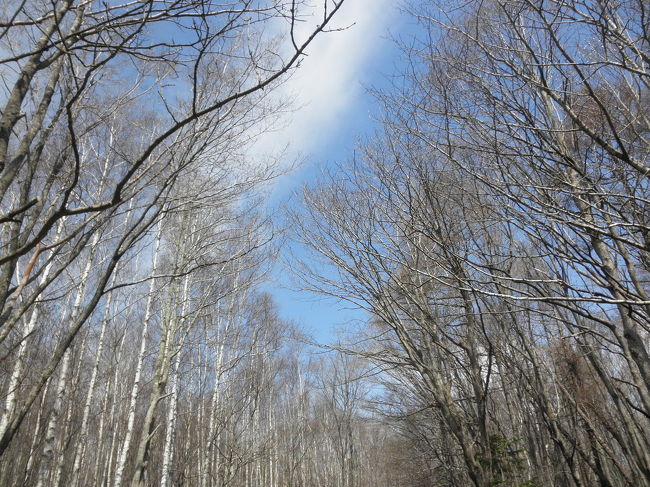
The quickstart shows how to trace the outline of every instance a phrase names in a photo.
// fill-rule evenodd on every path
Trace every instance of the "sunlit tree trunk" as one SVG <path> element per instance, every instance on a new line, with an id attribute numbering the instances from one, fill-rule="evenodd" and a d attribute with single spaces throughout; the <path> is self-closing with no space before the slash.
<path id="1" fill-rule="evenodd" d="M 70 372 L 70 364 L 72 356 L 72 348 L 68 347 L 64 354 L 61 366 L 61 370 L 55 395 L 55 399 L 52 411 L 48 423 L 40 468 L 40 472 L 37 487 L 42 487 L 49 484 L 51 463 L 55 453 L 55 447 L 56 437 L 58 433 L 59 419 L 64 403 L 66 390 L 68 386 L 68 376 Z M 85 293 L 85 289 L 93 262 L 94 255 L 100 238 L 100 233 L 98 230 L 94 235 L 92 241 L 89 254 L 86 258 L 86 264 L 80 277 L 75 299 L 70 315 L 69 321 L 74 322 L 79 315 Z M 67 314 L 64 310 L 64 315 L 63 322 L 68 321 Z"/>
<path id="2" fill-rule="evenodd" d="M 95 351 L 95 358 L 83 410 L 81 423 L 75 449 L 74 458 L 73 469 L 71 474 L 70 485 L 74 487 L 78 486 L 80 471 L 88 439 L 88 431 L 90 414 L 94 399 L 96 384 L 103 352 L 106 330 L 111 320 L 110 312 L 113 292 L 107 294 L 97 347 Z M 114 285 L 117 272 L 111 277 L 111 287 Z"/>
<path id="3" fill-rule="evenodd" d="M 126 429 L 124 435 L 124 439 L 119 448 L 114 483 L 115 487 L 121 487 L 123 480 L 124 471 L 126 464 L 127 458 L 131 445 L 136 414 L 137 402 L 141 384 L 141 378 L 144 361 L 147 348 L 147 336 L 153 311 L 153 302 L 155 298 L 155 280 L 153 277 L 150 281 L 141 334 L 140 337 L 140 347 L 136 363 L 135 373 L 130 396 Z M 153 253 L 152 276 L 155 276 L 158 269 L 158 263 L 160 248 L 160 242 L 162 234 L 162 226 L 159 224 L 156 234 Z"/>
<path id="4" fill-rule="evenodd" d="M 166 487 L 170 482 L 170 471 L 173 465 L 174 449 L 174 444 L 176 436 L 176 429 L 178 398 L 178 377 L 180 362 L 180 355 L 186 334 L 185 333 L 176 347 L 172 361 L 170 374 L 171 376 L 171 390 L 169 400 L 163 458 L 161 483 L 161 487 Z M 189 298 L 189 283 L 190 277 L 188 273 L 184 280 L 182 298 L 181 314 L 179 328 L 182 330 L 187 318 Z"/>

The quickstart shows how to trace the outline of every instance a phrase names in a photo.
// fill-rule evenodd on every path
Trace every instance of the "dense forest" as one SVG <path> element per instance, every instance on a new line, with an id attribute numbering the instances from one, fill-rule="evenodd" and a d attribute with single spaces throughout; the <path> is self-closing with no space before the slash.
<path id="1" fill-rule="evenodd" d="M 359 142 L 356 152 L 304 187 L 299 198 L 279 210 L 269 204 L 269 189 L 287 168 L 278 155 L 251 156 L 259 136 L 275 129 L 278 113 L 293 109 L 279 89 L 300 65 L 314 40 L 339 35 L 338 14 L 348 0 L 0 0 L 0 486 L 12 486 L 425 487 L 650 486 L 650 5 L 644 0 L 529 0 L 403 1 L 400 7 L 411 28 L 395 41 L 401 50 L 399 71 L 372 93 L 380 116 L 376 131 Z M 365 322 L 352 324 L 332 342 L 318 347 L 299 324 L 282 318 L 267 282 L 282 260 L 300 288 L 364 310 Z"/>

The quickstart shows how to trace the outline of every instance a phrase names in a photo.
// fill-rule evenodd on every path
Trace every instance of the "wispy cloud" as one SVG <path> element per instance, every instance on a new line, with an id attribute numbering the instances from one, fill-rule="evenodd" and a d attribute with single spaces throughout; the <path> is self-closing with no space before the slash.
<path id="1" fill-rule="evenodd" d="M 287 145 L 292 156 L 312 156 L 331 143 L 340 120 L 354 111 L 364 83 L 369 81 L 367 66 L 373 55 L 377 55 L 390 20 L 394 13 L 395 0 L 346 0 L 333 26 L 344 30 L 322 34 L 310 47 L 297 72 L 281 89 L 281 95 L 288 96 L 294 99 L 297 110 L 285 116 L 283 129 L 263 135 L 253 149 L 258 154 L 273 153 Z"/>

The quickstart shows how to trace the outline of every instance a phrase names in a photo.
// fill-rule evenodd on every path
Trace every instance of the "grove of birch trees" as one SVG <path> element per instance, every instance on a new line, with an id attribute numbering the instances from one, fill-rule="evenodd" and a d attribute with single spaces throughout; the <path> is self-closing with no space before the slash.
<path id="1" fill-rule="evenodd" d="M 650 486 L 650 8 L 645 0 L 406 0 L 400 5 L 412 28 L 397 40 L 403 53 L 389 87 L 373 92 L 381 116 L 375 133 L 361 141 L 355 155 L 308 184 L 282 217 L 267 208 L 268 184 L 282 176 L 282 165 L 273 154 L 255 155 L 255 142 L 292 105 L 279 91 L 315 40 L 349 27 L 336 22 L 344 0 L 0 0 L 0 486 L 424 487 L 533 487 Z M 281 317 L 267 282 L 281 261 L 288 261 L 299 287 L 365 310 L 363 324 L 350 324 L 336 341 L 318 350 L 300 326 Z M 287 235 L 296 253 L 287 258 Z"/>
<path id="2" fill-rule="evenodd" d="M 0 72 L 2 76 L 0 135 L 0 485 L 68 486 L 123 485 L 284 485 L 310 479 L 340 478 L 335 441 L 316 442 L 314 430 L 334 430 L 333 420 L 316 415 L 315 369 L 295 346 L 296 327 L 279 319 L 271 298 L 259 289 L 277 253 L 275 225 L 260 205 L 263 185 L 280 174 L 270 158 L 248 159 L 248 149 L 287 101 L 273 93 L 297 66 L 314 37 L 325 34 L 344 1 L 305 2 L 274 0 L 215 1 L 207 0 L 108 2 L 91 0 L 3 1 L 0 16 Z"/>

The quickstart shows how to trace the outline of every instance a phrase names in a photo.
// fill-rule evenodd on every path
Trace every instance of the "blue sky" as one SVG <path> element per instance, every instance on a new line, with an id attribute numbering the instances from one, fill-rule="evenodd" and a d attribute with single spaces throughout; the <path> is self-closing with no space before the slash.
<path id="1" fill-rule="evenodd" d="M 255 150 L 262 152 L 272 152 L 288 145 L 287 159 L 303 161 L 301 167 L 278 181 L 272 198 L 275 203 L 287 202 L 303 184 L 316 180 L 323 168 L 345 161 L 351 157 L 358 138 L 372 133 L 377 109 L 373 99 L 366 91 L 366 87 L 380 86 L 385 83 L 384 76 L 394 71 L 399 61 L 399 53 L 389 36 L 398 34 L 404 26 L 395 0 L 346 0 L 334 27 L 350 27 L 340 32 L 323 34 L 311 47 L 299 70 L 283 88 L 283 95 L 294 97 L 299 108 L 285 120 L 286 126 L 279 131 L 263 136 Z M 363 312 L 351 308 L 349 304 L 319 297 L 304 291 L 291 290 L 292 282 L 286 269 L 279 265 L 274 280 L 266 287 L 276 298 L 282 318 L 301 324 L 321 342 L 332 341 L 337 328 L 366 317 Z"/>

